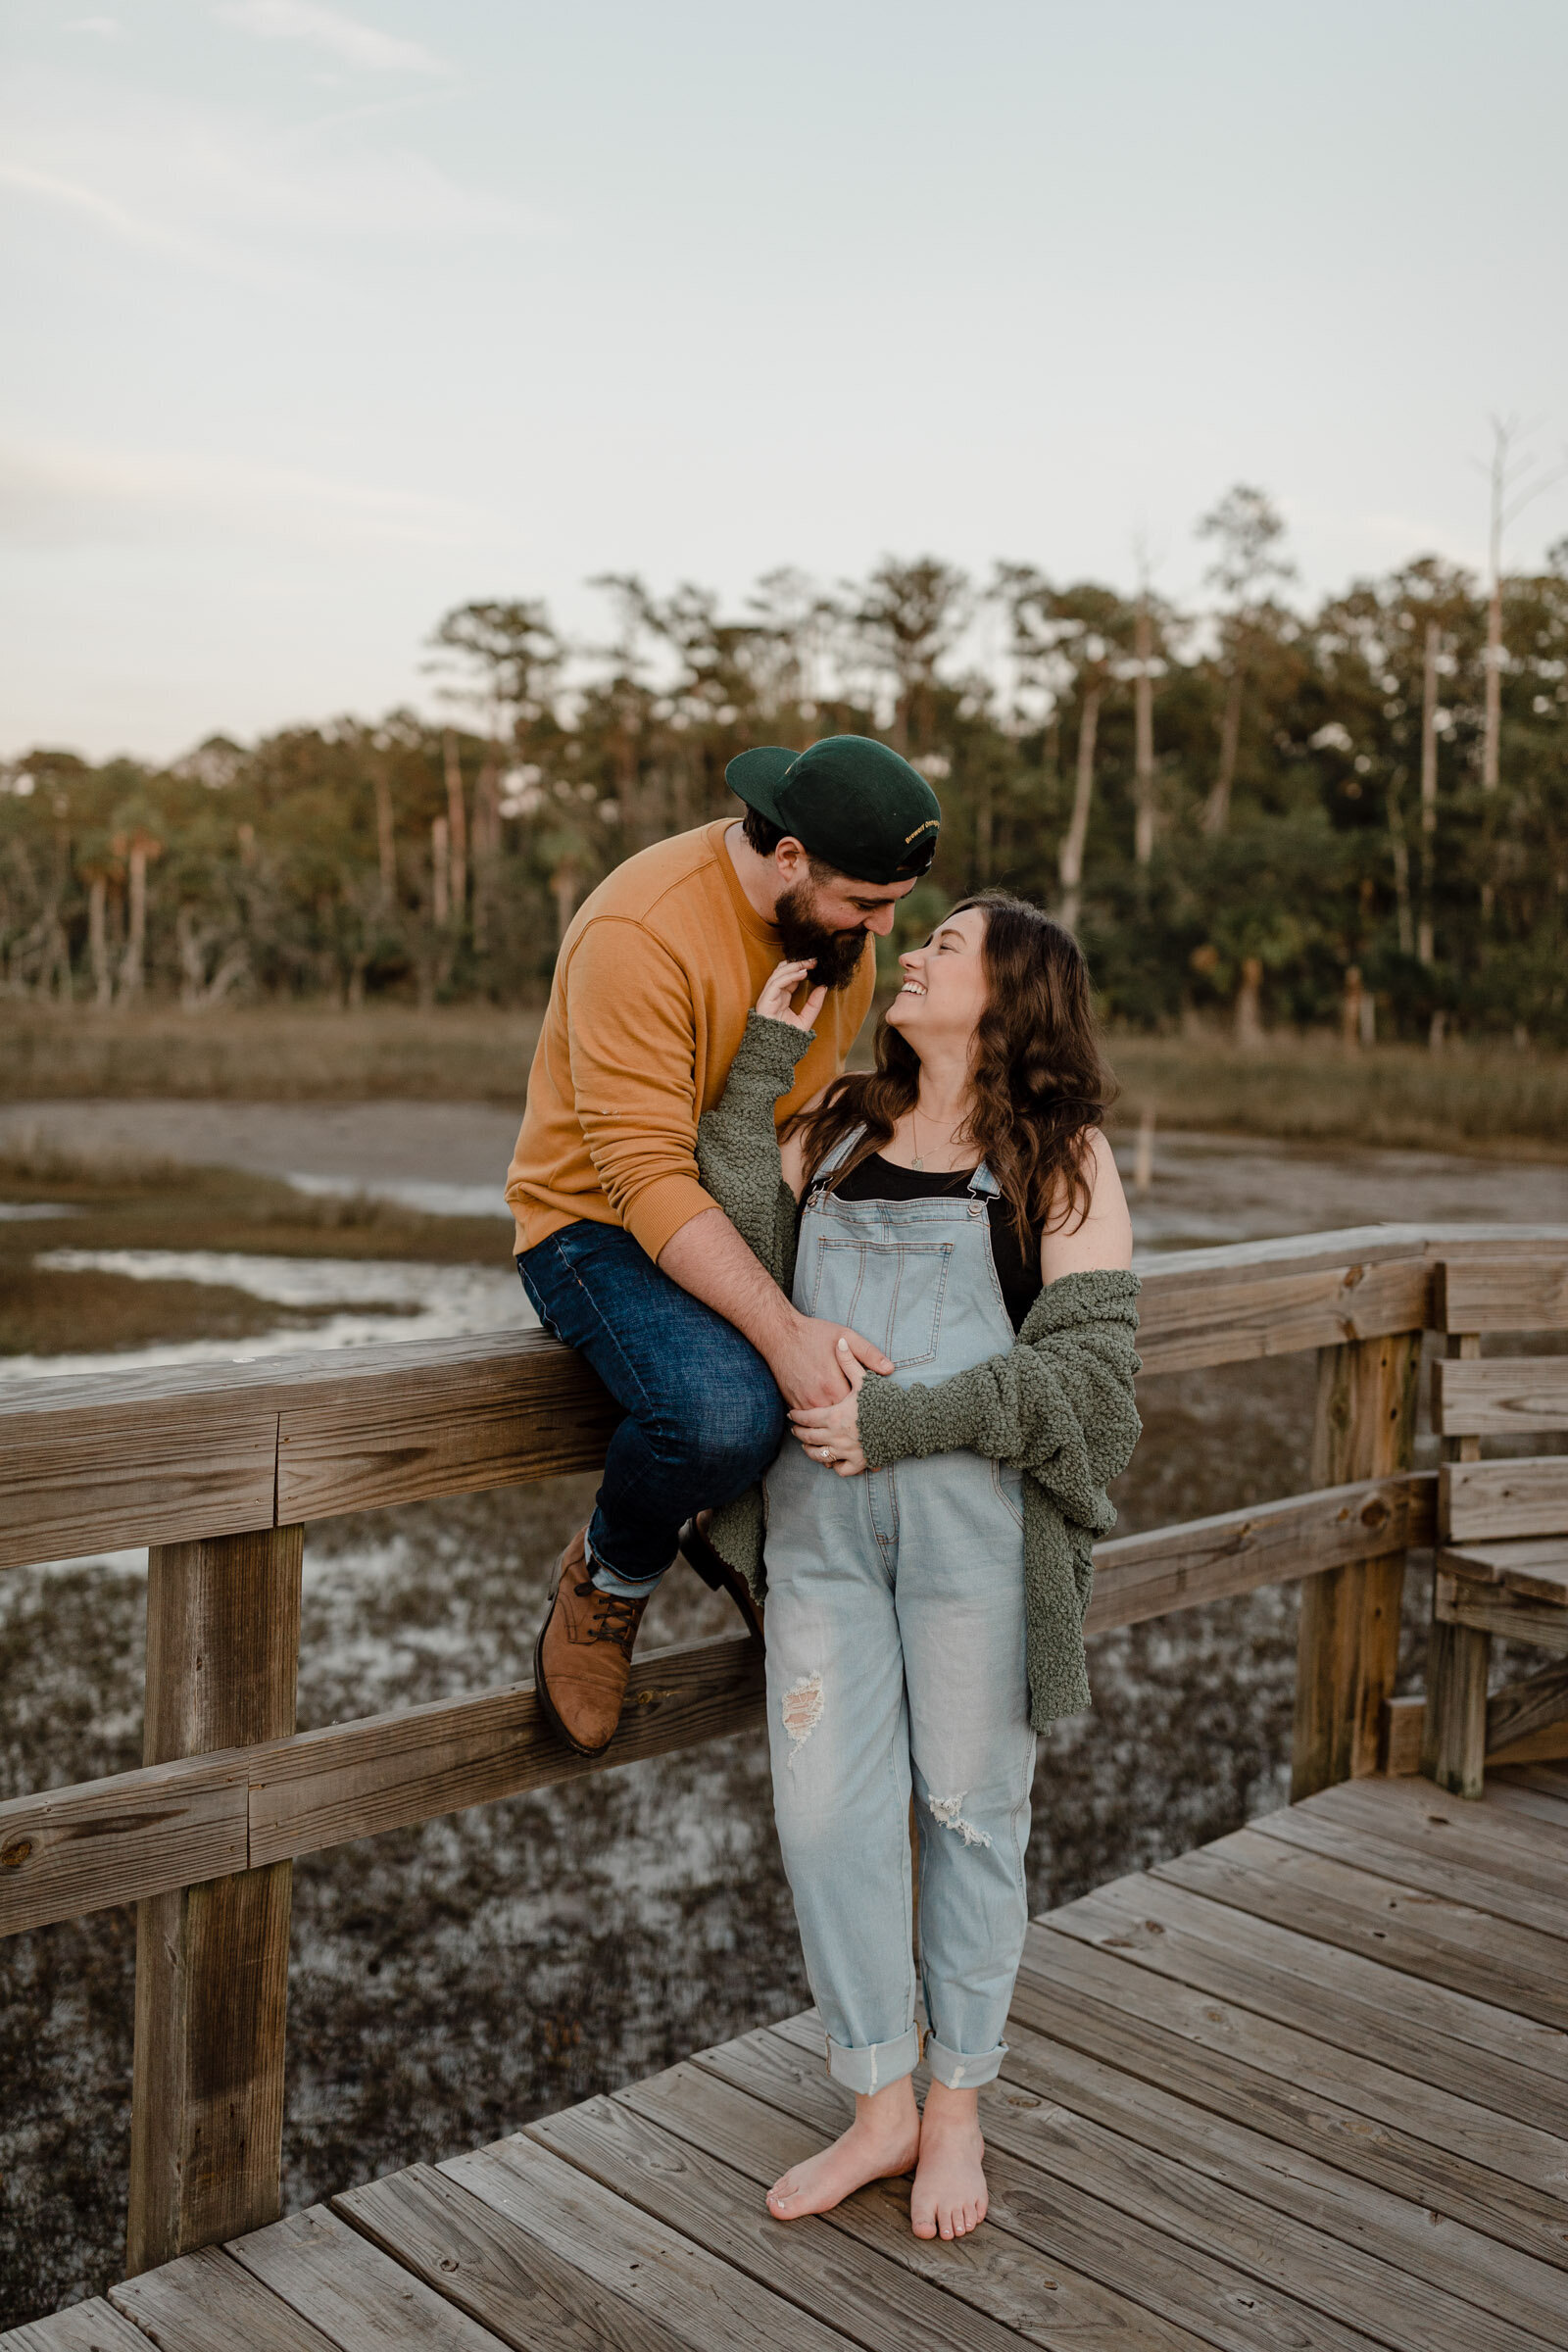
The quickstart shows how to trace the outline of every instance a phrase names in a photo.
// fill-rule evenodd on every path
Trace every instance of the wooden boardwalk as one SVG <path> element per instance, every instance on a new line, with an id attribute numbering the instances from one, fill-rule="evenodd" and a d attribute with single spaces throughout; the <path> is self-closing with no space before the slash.
<path id="1" fill-rule="evenodd" d="M 984 2229 L 956 2246 L 913 2239 L 904 2181 L 868 2188 L 826 2220 L 775 2225 L 761 2199 L 774 2176 L 842 2126 L 850 2102 L 827 2076 L 809 2016 L 753 2033 L 616 2094 L 588 2101 L 481 2151 L 401 2174 L 139 2277 L 98 2300 L 0 2338 L 8 2352 L 379 2352 L 404 2345 L 424 2352 L 659 2352 L 659 2348 L 1004 2352 L 1022 2343 L 1081 2351 L 1529 2352 L 1568 2345 L 1568 1770 L 1529 1767 L 1489 1776 L 1483 1801 L 1468 1804 L 1416 1778 L 1356 1780 L 1050 1914 L 1030 1930 L 1002 2081 L 982 2097 L 993 2205 Z"/>

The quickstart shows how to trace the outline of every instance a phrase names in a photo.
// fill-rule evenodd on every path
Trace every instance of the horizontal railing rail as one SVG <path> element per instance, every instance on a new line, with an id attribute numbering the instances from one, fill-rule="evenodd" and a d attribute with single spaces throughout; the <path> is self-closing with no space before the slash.
<path id="1" fill-rule="evenodd" d="M 616 1412 L 594 1377 L 570 1349 L 535 1331 L 431 1343 L 402 1343 L 192 1368 L 0 1383 L 0 1567 L 77 1556 L 98 1549 L 197 1541 L 597 1468 Z M 1568 1251 L 1568 1226 L 1388 1226 L 1167 1254 L 1142 1264 L 1140 1351 L 1149 1376 L 1342 1345 L 1430 1326 L 1433 1262 L 1482 1254 L 1493 1262 Z"/>

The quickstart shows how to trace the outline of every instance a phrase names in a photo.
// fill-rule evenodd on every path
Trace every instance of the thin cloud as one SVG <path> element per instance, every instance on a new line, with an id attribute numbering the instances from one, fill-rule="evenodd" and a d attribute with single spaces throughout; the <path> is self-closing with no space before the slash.
<path id="1" fill-rule="evenodd" d="M 91 188 L 20 163 L 0 160 L 0 183 L 84 217 L 123 241 L 144 248 L 174 252 L 190 257 L 196 252 L 189 241 L 131 212 Z"/>
<path id="2" fill-rule="evenodd" d="M 390 34 L 311 0 L 224 0 L 214 12 L 219 19 L 260 38 L 302 42 L 333 55 L 345 63 L 373 72 L 444 74 L 451 70 L 419 42 Z"/>
<path id="3" fill-rule="evenodd" d="M 93 15 L 68 21 L 65 29 L 69 31 L 86 33 L 105 39 L 116 40 L 123 37 L 123 27 L 118 20 L 106 15 Z"/>
<path id="4" fill-rule="evenodd" d="M 486 517 L 465 503 L 381 484 L 349 481 L 299 468 L 203 453 L 150 452 L 57 443 L 0 443 L 0 545 L 62 548 L 157 539 L 284 542 L 299 547 L 342 549 L 345 545 L 397 543 L 428 548 L 467 546 L 484 536 Z"/>

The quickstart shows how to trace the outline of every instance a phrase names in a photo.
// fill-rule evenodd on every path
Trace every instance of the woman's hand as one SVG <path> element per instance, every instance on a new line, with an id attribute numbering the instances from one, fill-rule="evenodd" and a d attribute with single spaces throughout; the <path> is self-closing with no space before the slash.
<path id="1" fill-rule="evenodd" d="M 804 1032 L 811 1029 L 827 994 L 825 985 L 813 988 L 800 1013 L 791 1010 L 791 1000 L 813 967 L 811 960 L 780 961 L 766 982 L 758 999 L 756 1009 L 760 1016 L 782 1022 Z"/>
<path id="2" fill-rule="evenodd" d="M 846 1478 L 862 1473 L 867 1468 L 858 1430 L 858 1397 L 865 1374 L 844 1338 L 839 1339 L 836 1358 L 850 1385 L 850 1394 L 832 1405 L 798 1408 L 790 1413 L 792 1430 L 810 1458 Z"/>

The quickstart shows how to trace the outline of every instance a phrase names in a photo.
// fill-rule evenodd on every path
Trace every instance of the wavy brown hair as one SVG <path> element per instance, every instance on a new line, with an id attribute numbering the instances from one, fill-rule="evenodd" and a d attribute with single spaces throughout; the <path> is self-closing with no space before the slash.
<path id="1" fill-rule="evenodd" d="M 974 1105 L 962 1131 L 996 1177 L 1025 1250 L 1048 1224 L 1064 1225 L 1087 1212 L 1091 1192 L 1088 1170 L 1090 1133 L 1101 1122 L 1117 1089 L 1102 1054 L 1085 957 L 1072 934 L 1027 902 L 988 890 L 960 902 L 951 912 L 977 906 L 985 915 L 982 952 L 988 998 L 974 1034 L 970 1065 Z M 808 1179 L 836 1145 L 861 1125 L 866 1131 L 835 1175 L 834 1184 L 892 1138 L 897 1120 L 916 1103 L 920 1064 L 913 1048 L 883 1016 L 875 1036 L 876 1072 L 842 1076 L 800 1121 Z"/>

